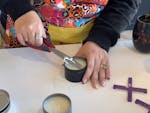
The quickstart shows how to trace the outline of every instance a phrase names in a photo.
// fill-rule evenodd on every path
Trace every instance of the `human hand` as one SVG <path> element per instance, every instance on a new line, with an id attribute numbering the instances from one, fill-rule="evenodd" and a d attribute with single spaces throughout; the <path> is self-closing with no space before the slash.
<path id="1" fill-rule="evenodd" d="M 93 42 L 86 42 L 79 50 L 76 55 L 76 56 L 83 57 L 87 59 L 87 69 L 83 77 L 82 82 L 85 83 L 90 79 L 91 79 L 92 85 L 95 88 L 97 88 L 97 84 L 102 85 L 100 86 L 104 86 L 105 82 L 106 79 L 110 79 L 110 67 L 109 60 L 107 52 L 95 43 Z"/>
<path id="2" fill-rule="evenodd" d="M 14 26 L 16 34 L 18 40 L 22 45 L 26 45 L 26 43 L 31 44 L 35 46 L 40 46 L 43 42 L 43 38 L 41 37 L 46 37 L 45 31 L 41 20 L 35 11 L 30 11 L 26 13 L 20 17 L 15 21 Z"/>

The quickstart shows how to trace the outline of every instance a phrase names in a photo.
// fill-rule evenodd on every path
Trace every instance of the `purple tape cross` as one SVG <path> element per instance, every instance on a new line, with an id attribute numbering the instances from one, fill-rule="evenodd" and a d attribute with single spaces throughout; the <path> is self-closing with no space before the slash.
<path id="1" fill-rule="evenodd" d="M 150 113 L 150 105 L 138 99 L 136 99 L 135 103 L 144 107 L 148 109 L 149 110 L 148 113 Z"/>
<path id="2" fill-rule="evenodd" d="M 128 102 L 132 102 L 132 93 L 133 91 L 138 92 L 147 93 L 147 89 L 139 88 L 132 87 L 132 79 L 130 76 L 128 79 L 128 87 L 119 85 L 115 85 L 114 84 L 113 89 L 118 89 L 127 90 L 128 92 Z"/>

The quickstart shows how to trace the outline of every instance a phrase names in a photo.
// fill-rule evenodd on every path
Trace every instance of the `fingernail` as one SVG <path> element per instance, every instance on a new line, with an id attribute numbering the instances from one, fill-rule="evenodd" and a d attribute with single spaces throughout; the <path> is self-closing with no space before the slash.
<path id="1" fill-rule="evenodd" d="M 98 89 L 100 88 L 96 85 L 95 88 Z"/>
<path id="2" fill-rule="evenodd" d="M 83 79 L 83 83 L 84 85 L 87 81 L 87 79 Z"/>
<path id="3" fill-rule="evenodd" d="M 102 81 L 102 86 L 104 87 L 106 85 L 105 81 Z"/>
<path id="4" fill-rule="evenodd" d="M 21 43 L 23 44 L 21 45 L 26 46 L 26 43 L 24 42 Z"/>
<path id="5" fill-rule="evenodd" d="M 110 76 L 106 78 L 108 79 L 109 80 L 110 80 Z"/>

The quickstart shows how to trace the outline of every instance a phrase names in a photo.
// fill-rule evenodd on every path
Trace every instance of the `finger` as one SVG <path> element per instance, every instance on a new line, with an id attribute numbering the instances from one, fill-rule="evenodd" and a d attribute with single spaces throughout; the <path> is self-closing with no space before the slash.
<path id="1" fill-rule="evenodd" d="M 94 71 L 92 76 L 91 79 L 92 84 L 93 88 L 97 88 L 97 84 L 96 86 L 97 83 L 98 77 L 98 72 L 96 71 Z"/>
<path id="2" fill-rule="evenodd" d="M 106 76 L 105 78 L 106 74 L 105 76 L 107 67 L 107 61 L 108 57 L 107 57 L 105 52 L 103 52 L 102 57 L 101 63 L 99 69 L 100 67 L 99 78 L 99 82 L 101 86 L 104 86 L 105 84 L 105 80 Z"/>
<path id="3" fill-rule="evenodd" d="M 22 37 L 23 35 L 24 42 L 28 42 L 29 41 L 28 37 L 29 39 L 28 34 L 27 32 L 22 32 Z"/>
<path id="4" fill-rule="evenodd" d="M 35 32 L 33 31 L 31 32 L 27 32 L 28 34 L 28 43 L 34 45 L 35 45 Z"/>
<path id="5" fill-rule="evenodd" d="M 87 80 L 89 80 L 89 79 L 92 74 L 94 67 L 94 59 L 91 57 L 87 57 L 87 68 L 82 80 L 84 84 L 85 82 L 86 84 Z"/>
<path id="6" fill-rule="evenodd" d="M 23 34 L 23 36 L 24 42 L 28 42 L 28 35 L 27 34 Z"/>
<path id="7" fill-rule="evenodd" d="M 42 27 L 38 27 L 42 29 L 42 34 L 43 38 L 47 38 L 46 32 L 47 34 L 48 30 L 48 26 L 46 22 L 43 22 L 42 25 Z"/>
<path id="8" fill-rule="evenodd" d="M 107 68 L 105 72 L 106 76 L 105 74 L 107 80 L 111 79 L 110 78 L 110 64 L 108 59 L 107 61 Z"/>
<path id="9" fill-rule="evenodd" d="M 19 43 L 25 46 L 26 46 L 26 44 L 24 39 L 22 35 L 20 34 L 15 35 L 17 36 L 17 39 Z"/>
<path id="10" fill-rule="evenodd" d="M 108 54 L 104 49 L 104 55 L 105 57 L 104 62 L 107 62 L 104 64 L 106 64 L 105 77 L 108 81 L 110 78 L 110 66 Z"/>
<path id="11" fill-rule="evenodd" d="M 42 34 L 43 38 L 47 38 L 46 33 L 44 27 L 43 30 Z"/>
<path id="12" fill-rule="evenodd" d="M 46 37 L 45 30 L 43 26 L 44 25 L 39 25 L 37 29 L 36 30 L 35 41 L 35 45 L 38 46 L 42 45 L 43 41 L 43 38 Z"/>
<path id="13" fill-rule="evenodd" d="M 38 46 L 42 45 L 43 41 L 43 38 L 42 33 L 36 33 L 35 40 L 35 45 Z"/>
<path id="14" fill-rule="evenodd" d="M 95 88 L 97 88 L 97 85 L 96 87 L 98 80 L 99 77 L 98 77 L 100 69 L 99 71 L 100 64 L 100 60 L 99 62 L 100 58 L 98 57 L 95 58 L 94 66 L 94 70 L 91 78 L 92 86 Z"/>
<path id="15" fill-rule="evenodd" d="M 106 70 L 101 66 L 100 67 L 99 78 L 99 82 L 101 86 L 104 86 L 105 84 L 105 72 Z M 103 63 L 101 63 L 102 66 Z"/>

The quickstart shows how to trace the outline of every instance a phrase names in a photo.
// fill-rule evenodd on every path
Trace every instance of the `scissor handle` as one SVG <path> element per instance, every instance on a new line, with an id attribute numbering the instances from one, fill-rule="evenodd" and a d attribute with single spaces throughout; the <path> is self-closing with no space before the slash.
<path id="1" fill-rule="evenodd" d="M 27 46 L 38 50 L 43 50 L 44 51 L 51 52 L 51 49 L 56 47 L 51 43 L 51 42 L 49 37 L 45 38 L 43 38 L 43 44 L 40 46 L 33 46 L 32 44 L 28 44 L 27 42 Z"/>

